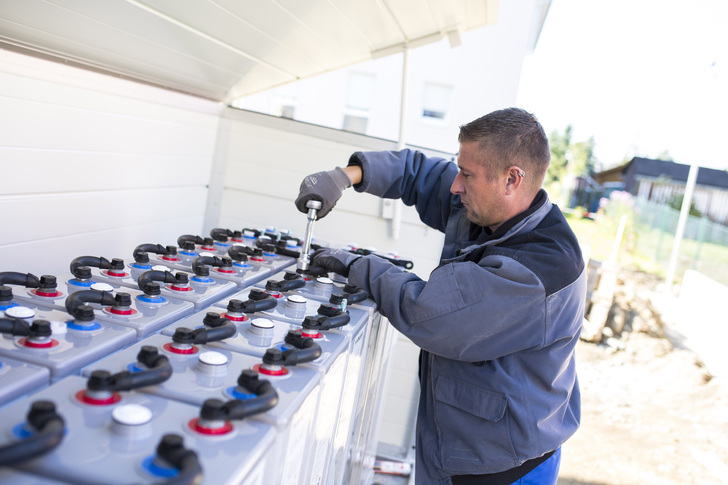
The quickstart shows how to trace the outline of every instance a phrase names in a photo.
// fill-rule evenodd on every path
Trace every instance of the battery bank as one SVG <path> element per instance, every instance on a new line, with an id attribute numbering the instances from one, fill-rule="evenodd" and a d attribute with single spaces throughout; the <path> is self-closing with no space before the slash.
<path id="1" fill-rule="evenodd" d="M 345 380 L 337 430 L 332 446 L 333 453 L 326 483 L 338 484 L 345 483 L 366 483 L 372 473 L 376 450 L 372 442 L 380 406 L 383 381 L 382 369 L 386 368 L 390 345 L 393 340 L 393 330 L 387 319 L 379 313 L 375 302 L 364 295 L 359 289 L 350 287 L 345 278 L 335 275 L 331 278 L 325 276 L 316 278 L 298 275 L 290 271 L 283 271 L 256 285 L 259 289 L 282 287 L 291 288 L 280 292 L 280 299 L 303 298 L 307 300 L 343 304 L 352 313 L 358 311 L 367 313 L 365 329 L 352 346 L 352 355 L 347 373 L 350 377 L 358 371 L 358 378 Z M 344 409 L 352 410 L 347 414 Z"/>
<path id="2" fill-rule="evenodd" d="M 323 483 L 333 455 L 331 447 L 337 425 L 348 426 L 350 418 L 340 419 L 339 413 L 343 411 L 350 415 L 354 397 L 348 397 L 345 401 L 348 407 L 342 410 L 341 405 L 345 379 L 357 382 L 359 369 L 358 360 L 353 365 L 353 374 L 349 376 L 349 347 L 351 343 L 351 336 L 335 330 L 305 331 L 301 326 L 277 319 L 273 316 L 258 316 L 252 314 L 245 317 L 245 321 L 234 322 L 237 329 L 236 334 L 229 338 L 207 344 L 206 347 L 242 353 L 262 358 L 269 348 L 276 347 L 284 351 L 292 347 L 283 341 L 290 332 L 298 333 L 313 339 L 322 349 L 321 356 L 311 362 L 301 365 L 314 367 L 321 374 L 321 395 L 317 412 L 316 429 L 314 436 L 314 453 L 312 457 L 310 478 L 305 483 Z M 204 327 L 205 317 L 219 314 L 212 312 L 200 312 L 163 329 L 162 334 L 173 335 L 177 327 L 197 328 Z M 356 388 L 349 385 L 347 392 L 355 392 Z M 360 311 L 359 318 L 366 318 L 366 314 Z M 357 322 L 358 326 L 366 322 Z"/>
<path id="3" fill-rule="evenodd" d="M 227 399 L 247 398 L 245 391 L 240 389 L 238 379 L 242 371 L 248 369 L 258 370 L 262 362 L 261 358 L 205 345 L 193 345 L 180 351 L 173 347 L 173 339 L 165 335 L 152 335 L 141 342 L 99 361 L 84 369 L 83 374 L 88 376 L 94 370 L 102 369 L 114 372 L 125 370 L 134 371 L 139 369 L 136 357 L 142 345 L 156 346 L 169 359 L 173 369 L 172 377 L 160 384 L 143 388 L 139 391 L 199 406 L 208 398 Z M 321 387 L 321 375 L 315 368 L 308 365 L 297 365 L 287 369 L 285 375 L 265 375 L 261 373 L 260 377 L 270 381 L 278 395 L 278 404 L 271 410 L 248 418 L 252 421 L 260 421 L 275 426 L 278 431 L 273 455 L 279 457 L 280 481 L 274 480 L 270 483 L 300 484 L 310 473 L 311 465 L 308 455 L 313 448 L 315 427 Z"/>
<path id="4" fill-rule="evenodd" d="M 103 281 L 93 281 L 97 277 L 92 275 L 90 279 L 82 279 L 76 278 L 72 275 L 65 275 L 70 278 L 65 281 L 72 299 L 81 296 L 81 292 L 91 290 L 108 293 L 113 299 L 107 299 L 109 303 L 101 303 L 89 302 L 89 305 L 96 309 L 96 317 L 98 321 L 113 323 L 129 327 L 137 331 L 137 338 L 140 339 L 158 331 L 167 325 L 194 312 L 195 308 L 192 302 L 174 298 L 165 298 L 157 295 L 151 296 L 137 289 L 121 286 L 114 286 Z"/>
<path id="5" fill-rule="evenodd" d="M 0 446 L 12 445 L 28 435 L 26 414 L 32 403 L 43 399 L 54 403 L 57 413 L 65 420 L 65 433 L 59 445 L 41 456 L 20 463 L 16 468 L 56 480 L 79 484 L 98 484 L 159 483 L 175 476 L 175 470 L 156 459 L 156 447 L 165 434 L 181 435 L 185 449 L 196 452 L 202 471 L 204 485 L 232 484 L 264 485 L 273 467 L 268 460 L 275 435 L 274 428 L 264 422 L 249 419 L 233 420 L 226 424 L 225 433 L 205 433 L 199 426 L 200 407 L 135 391 L 113 392 L 110 399 L 94 401 L 85 394 L 87 380 L 78 376 L 70 376 L 53 385 L 4 408 Z"/>

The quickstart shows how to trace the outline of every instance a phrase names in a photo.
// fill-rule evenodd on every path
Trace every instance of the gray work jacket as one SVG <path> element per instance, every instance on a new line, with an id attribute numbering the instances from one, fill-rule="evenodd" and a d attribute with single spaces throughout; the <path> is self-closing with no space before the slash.
<path id="1" fill-rule="evenodd" d="M 363 179 L 354 189 L 387 198 L 401 198 L 406 205 L 414 205 L 424 223 L 446 234 L 440 265 L 426 281 L 372 255 L 353 262 L 348 281 L 368 291 L 393 326 L 422 349 L 420 364 L 421 389 L 416 430 L 416 479 L 418 484 L 450 484 L 450 475 L 495 473 L 511 469 L 561 446 L 578 429 L 580 418 L 580 397 L 573 354 L 582 327 L 586 290 L 585 266 L 577 239 L 562 214 L 542 189 L 528 211 L 504 223 L 493 235 L 468 221 L 459 197 L 449 192 L 458 169 L 454 163 L 436 158 L 428 158 L 418 151 L 406 150 L 399 152 L 356 152 L 348 164 L 362 166 Z"/>

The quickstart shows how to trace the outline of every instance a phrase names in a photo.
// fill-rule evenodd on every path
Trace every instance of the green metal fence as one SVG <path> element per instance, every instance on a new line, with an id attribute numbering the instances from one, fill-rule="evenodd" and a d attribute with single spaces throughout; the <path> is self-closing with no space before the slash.
<path id="1" fill-rule="evenodd" d="M 677 283 L 681 280 L 686 269 L 694 269 L 723 284 L 728 285 L 728 227 L 712 222 L 704 217 L 689 216 L 679 251 L 676 275 Z M 653 266 L 654 273 L 666 274 L 672 251 L 680 213 L 676 210 L 666 205 L 635 198 L 633 202 L 633 225 L 632 229 L 633 239 L 630 245 L 633 251 L 641 255 L 644 261 Z"/>

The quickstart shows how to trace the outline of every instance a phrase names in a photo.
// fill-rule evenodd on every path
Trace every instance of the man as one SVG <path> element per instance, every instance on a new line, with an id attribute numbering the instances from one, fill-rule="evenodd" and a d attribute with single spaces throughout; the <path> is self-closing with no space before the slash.
<path id="1" fill-rule="evenodd" d="M 312 198 L 323 201 L 322 216 L 327 215 L 346 186 L 387 198 L 401 198 L 405 204 L 415 206 L 423 223 L 446 233 L 440 264 L 425 281 L 375 256 L 362 257 L 342 250 L 320 250 L 313 255 L 311 265 L 347 276 L 350 283 L 367 290 L 393 326 L 421 348 L 420 365 L 421 392 L 417 416 L 415 477 L 417 484 L 556 484 L 561 445 L 578 429 L 580 417 L 580 400 L 573 353 L 581 329 L 585 300 L 585 264 L 576 238 L 561 213 L 541 187 L 551 157 L 547 139 L 536 117 L 520 109 L 510 108 L 496 111 L 460 127 L 458 165 L 414 151 L 353 153 L 347 167 L 314 174 L 304 179 L 296 206 L 305 213 L 305 202 Z"/>

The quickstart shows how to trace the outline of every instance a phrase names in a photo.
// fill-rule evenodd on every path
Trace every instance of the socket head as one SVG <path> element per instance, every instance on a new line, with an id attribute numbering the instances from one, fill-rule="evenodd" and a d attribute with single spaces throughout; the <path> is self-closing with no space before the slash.
<path id="1" fill-rule="evenodd" d="M 306 206 L 308 209 L 312 209 L 319 210 L 322 208 L 322 202 L 317 200 L 311 200 L 307 201 Z"/>

